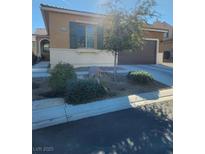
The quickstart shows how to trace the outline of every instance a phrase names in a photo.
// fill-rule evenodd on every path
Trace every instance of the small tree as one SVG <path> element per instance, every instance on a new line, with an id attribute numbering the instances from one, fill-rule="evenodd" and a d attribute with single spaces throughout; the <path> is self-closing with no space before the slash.
<path id="1" fill-rule="evenodd" d="M 113 0 L 108 2 L 102 5 L 107 8 L 108 14 L 108 15 L 105 20 L 106 21 L 105 30 L 105 37 L 104 48 L 110 50 L 114 52 L 114 80 L 116 79 L 117 69 L 117 61 L 118 53 L 122 51 L 136 51 L 137 48 L 142 46 L 143 42 L 143 31 L 142 29 L 144 24 L 146 24 L 148 19 L 156 16 L 156 12 L 152 9 L 155 4 L 155 0 L 151 0 L 137 1 L 137 2 L 134 8 L 128 11 L 120 7 L 121 1 L 119 0 Z"/>

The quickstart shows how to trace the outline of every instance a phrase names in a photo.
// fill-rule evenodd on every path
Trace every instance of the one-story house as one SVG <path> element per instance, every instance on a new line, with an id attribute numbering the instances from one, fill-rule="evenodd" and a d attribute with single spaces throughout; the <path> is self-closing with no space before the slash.
<path id="1" fill-rule="evenodd" d="M 103 42 L 104 34 L 102 24 L 106 15 L 94 13 L 82 11 L 73 10 L 62 8 L 41 4 L 41 10 L 46 29 L 49 42 L 50 50 L 50 64 L 52 68 L 59 62 L 72 64 L 74 67 L 89 66 L 114 66 L 114 55 L 111 51 L 103 50 Z M 136 52 L 123 52 L 119 53 L 118 58 L 118 64 L 151 64 L 162 63 L 163 59 L 163 50 L 162 43 L 164 35 L 167 31 L 167 29 L 152 28 L 149 24 L 143 28 L 144 34 L 144 41 L 145 41 L 143 49 L 138 49 L 142 51 Z"/>

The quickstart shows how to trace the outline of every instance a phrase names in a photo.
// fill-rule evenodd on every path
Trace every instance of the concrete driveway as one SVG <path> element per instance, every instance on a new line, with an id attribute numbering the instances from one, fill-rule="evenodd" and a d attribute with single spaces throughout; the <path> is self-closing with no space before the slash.
<path id="1" fill-rule="evenodd" d="M 143 70 L 148 72 L 152 74 L 155 80 L 162 83 L 167 85 L 171 87 L 173 86 L 173 68 L 171 67 L 166 66 L 158 64 L 155 64 L 151 65 L 118 65 L 119 68 L 122 68 L 122 70 L 119 70 L 118 73 L 127 73 L 130 71 L 139 70 Z M 40 62 L 40 63 L 33 66 L 32 69 L 32 76 L 33 78 L 44 77 L 49 77 L 48 68 L 49 63 L 47 62 Z M 88 73 L 88 71 L 76 71 L 76 73 L 80 76 Z M 114 71 L 106 71 L 111 73 Z"/>
<path id="2" fill-rule="evenodd" d="M 143 70 L 148 72 L 152 74 L 155 80 L 167 85 L 171 87 L 173 86 L 173 69 L 174 68 L 165 66 L 163 65 L 157 64 L 153 65 L 155 64 L 151 65 L 119 65 L 119 67 L 123 68 L 128 71 Z"/>
<path id="3" fill-rule="evenodd" d="M 174 68 L 163 65 L 157 64 L 152 64 L 148 65 L 118 65 L 118 66 L 120 69 L 116 72 L 126 74 L 130 71 L 141 71 L 141 70 L 149 72 L 153 76 L 155 80 L 171 87 L 173 86 L 173 69 Z M 88 71 L 78 71 L 77 74 L 79 76 L 84 75 L 88 73 Z M 113 71 L 104 71 L 106 72 L 113 73 Z"/>

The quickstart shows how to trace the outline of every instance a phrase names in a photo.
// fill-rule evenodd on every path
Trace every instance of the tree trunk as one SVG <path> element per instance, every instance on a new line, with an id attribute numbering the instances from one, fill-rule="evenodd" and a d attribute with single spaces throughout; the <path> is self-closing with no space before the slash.
<path id="1" fill-rule="evenodd" d="M 114 77 L 114 81 L 116 81 L 117 71 L 117 57 L 118 53 L 119 52 L 115 51 L 114 62 L 114 72 L 113 73 Z"/>

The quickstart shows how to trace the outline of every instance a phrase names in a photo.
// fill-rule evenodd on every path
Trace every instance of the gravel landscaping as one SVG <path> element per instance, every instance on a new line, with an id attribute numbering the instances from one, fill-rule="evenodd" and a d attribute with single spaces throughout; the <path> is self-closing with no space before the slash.
<path id="1" fill-rule="evenodd" d="M 51 91 L 51 89 L 48 84 L 48 78 L 46 77 L 44 78 L 33 78 L 32 81 L 32 99 L 35 100 L 47 98 L 44 96 L 40 94 L 42 94 L 46 93 L 50 91 Z"/>
<path id="2" fill-rule="evenodd" d="M 107 98 L 123 96 L 134 94 L 147 92 L 160 90 L 169 88 L 168 86 L 163 84 L 156 81 L 151 82 L 153 83 L 145 84 L 139 84 L 132 82 L 128 80 L 125 74 L 118 74 L 117 76 L 117 80 L 115 83 L 113 80 L 113 75 L 110 73 L 103 73 L 102 77 L 100 79 L 109 92 L 109 96 L 108 94 L 105 98 Z M 61 97 L 52 94 L 51 89 L 48 84 L 49 79 L 47 78 L 34 78 L 33 81 L 33 88 L 32 92 L 33 100 L 44 99 L 44 98 Z M 83 78 L 88 78 L 88 75 L 84 75 Z"/>
<path id="3" fill-rule="evenodd" d="M 164 120 L 172 120 L 173 122 L 173 101 L 170 101 L 166 102 L 161 102 L 147 105 L 143 106 L 140 107 L 141 110 L 146 112 L 150 112 L 158 117 L 163 119 Z"/>

